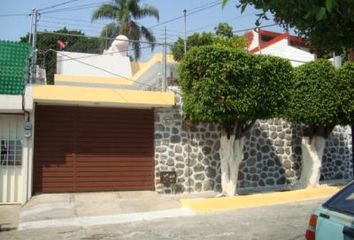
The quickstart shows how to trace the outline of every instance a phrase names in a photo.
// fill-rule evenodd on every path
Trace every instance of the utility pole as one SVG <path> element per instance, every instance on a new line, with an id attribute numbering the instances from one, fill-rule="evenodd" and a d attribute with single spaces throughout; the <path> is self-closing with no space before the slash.
<path id="1" fill-rule="evenodd" d="M 36 73 L 37 54 L 37 32 L 38 14 L 39 16 L 38 10 L 34 8 L 33 10 L 32 8 L 32 14 L 31 35 L 31 42 L 33 53 L 32 52 L 31 71 L 31 75 L 30 82 L 32 83 L 34 81 Z"/>
<path id="2" fill-rule="evenodd" d="M 167 85 L 167 29 L 165 25 L 164 30 L 164 36 L 163 53 L 163 60 L 162 73 L 163 71 L 162 78 L 162 91 L 166 91 Z"/>
<path id="3" fill-rule="evenodd" d="M 187 51 L 187 10 L 185 9 L 183 10 L 184 18 L 184 55 L 186 55 Z"/>

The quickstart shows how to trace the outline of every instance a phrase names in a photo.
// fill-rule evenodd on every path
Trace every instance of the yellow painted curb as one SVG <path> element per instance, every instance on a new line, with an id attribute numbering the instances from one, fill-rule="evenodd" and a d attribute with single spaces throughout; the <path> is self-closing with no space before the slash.
<path id="1" fill-rule="evenodd" d="M 301 201 L 312 200 L 331 196 L 335 193 L 340 190 L 340 187 L 335 187 L 331 186 L 321 187 L 315 188 L 309 188 L 300 190 L 281 192 L 265 193 L 242 196 L 227 197 L 203 199 L 181 199 L 180 202 L 184 207 L 196 212 L 211 212 L 216 211 L 236 209 L 247 208 L 280 204 L 288 203 L 292 202 Z"/>

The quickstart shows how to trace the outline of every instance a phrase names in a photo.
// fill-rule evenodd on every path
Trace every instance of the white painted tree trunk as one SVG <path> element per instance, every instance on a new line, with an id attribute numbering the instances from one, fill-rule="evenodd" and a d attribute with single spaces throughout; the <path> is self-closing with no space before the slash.
<path id="1" fill-rule="evenodd" d="M 229 139 L 227 138 L 227 134 L 223 133 L 220 139 L 220 149 L 221 169 L 221 173 L 222 195 L 233 196 L 237 194 L 237 183 L 239 167 L 240 164 L 243 159 L 243 154 L 244 136 L 240 139 L 235 140 L 235 135 L 231 135 Z"/>
<path id="2" fill-rule="evenodd" d="M 315 187 L 319 185 L 320 171 L 322 163 L 322 159 L 325 146 L 325 137 L 314 136 L 310 142 L 310 137 L 303 137 L 302 142 L 302 170 L 300 180 L 304 187 Z"/>

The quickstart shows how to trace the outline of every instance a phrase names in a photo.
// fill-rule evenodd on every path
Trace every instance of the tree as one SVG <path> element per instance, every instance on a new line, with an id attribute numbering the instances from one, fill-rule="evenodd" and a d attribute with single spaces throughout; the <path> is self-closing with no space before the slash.
<path id="1" fill-rule="evenodd" d="M 300 0 L 285 1 L 271 0 L 267 1 L 251 0 L 240 0 L 238 5 L 242 13 L 249 4 L 257 9 L 262 11 L 256 23 L 259 24 L 262 19 L 267 19 L 267 13 L 272 14 L 275 22 L 286 28 L 296 28 L 301 36 L 305 36 L 310 42 L 311 47 L 318 53 L 327 53 L 333 51 L 352 51 L 354 47 L 354 0 L 310 0 L 306 1 Z M 224 6 L 230 0 L 223 0 Z"/>
<path id="2" fill-rule="evenodd" d="M 196 122 L 217 123 L 222 127 L 222 135 L 220 141 L 221 175 L 223 194 L 228 195 L 235 195 L 237 190 L 237 184 L 239 164 L 243 159 L 243 149 L 245 136 L 252 127 L 257 119 L 266 119 L 276 117 L 280 115 L 287 100 L 289 84 L 292 72 L 292 68 L 288 60 L 282 59 L 277 57 L 260 55 L 253 55 L 242 50 L 226 47 L 211 45 L 191 49 L 181 63 L 179 68 L 180 74 L 180 84 L 182 91 L 184 118 Z"/>
<path id="3" fill-rule="evenodd" d="M 221 23 L 215 28 L 216 34 L 214 35 L 208 32 L 195 33 L 187 37 L 187 51 L 195 47 L 205 46 L 214 44 L 216 45 L 233 47 L 239 49 L 245 49 L 247 45 L 247 39 L 243 36 L 237 36 L 233 35 L 232 28 L 233 27 L 226 23 Z M 181 61 L 184 56 L 184 39 L 178 38 L 171 48 L 173 56 L 176 61 Z"/>
<path id="4" fill-rule="evenodd" d="M 337 72 L 338 91 L 341 97 L 341 112 L 340 119 L 342 125 L 351 125 L 352 141 L 352 145 L 354 142 L 354 97 L 353 99 L 354 93 L 354 62 L 346 62 Z M 352 150 L 352 158 L 353 174 L 354 172 L 354 156 Z M 353 176 L 354 179 L 354 173 Z"/>
<path id="5" fill-rule="evenodd" d="M 343 122 L 340 116 L 343 116 L 341 108 L 342 100 L 341 94 L 345 94 L 338 91 L 338 88 L 341 84 L 341 80 L 336 75 L 336 70 L 330 62 L 322 59 L 299 66 L 294 71 L 293 85 L 290 96 L 289 107 L 286 114 L 288 119 L 292 122 L 305 124 L 302 142 L 302 169 L 300 181 L 306 187 L 319 185 L 321 163 L 326 139 L 333 130 L 335 126 Z"/>
<path id="6" fill-rule="evenodd" d="M 134 49 L 134 55 L 136 60 L 140 58 L 141 53 L 140 44 L 139 40 L 143 38 L 150 42 L 150 45 L 153 50 L 154 44 L 156 40 L 152 33 L 149 29 L 142 25 L 141 25 L 135 21 L 139 20 L 145 17 L 154 17 L 158 22 L 159 18 L 159 11 L 155 7 L 145 4 L 141 6 L 140 4 L 141 0 L 115 0 L 111 3 L 107 4 L 103 4 L 93 13 L 92 17 L 92 21 L 100 19 L 108 19 L 114 21 L 107 25 L 102 29 L 101 36 L 106 36 L 106 34 L 111 37 L 115 37 L 119 34 L 127 36 L 129 40 L 134 40 L 131 43 Z"/>
<path id="7" fill-rule="evenodd" d="M 217 36 L 222 36 L 228 38 L 232 38 L 234 36 L 233 31 L 232 25 L 231 27 L 228 23 L 218 23 L 220 24 L 216 27 L 214 29 Z"/>
<path id="8" fill-rule="evenodd" d="M 212 33 L 207 33 L 205 32 L 201 33 L 195 33 L 187 37 L 187 51 L 194 47 L 209 45 L 213 44 L 213 37 Z M 173 56 L 174 56 L 174 60 L 179 61 L 183 59 L 185 53 L 184 52 L 184 39 L 183 39 L 179 37 L 176 42 L 175 42 L 171 48 Z"/>
<path id="9" fill-rule="evenodd" d="M 48 32 L 42 32 L 37 34 L 38 64 L 42 66 L 46 69 L 47 80 L 48 84 L 54 84 L 54 75 L 56 71 L 56 52 L 48 50 L 51 49 L 60 51 L 57 41 L 60 40 L 65 43 L 65 51 L 79 52 L 90 53 L 99 53 L 103 50 L 101 42 L 96 38 L 90 38 L 86 37 L 84 33 L 80 31 L 74 30 L 69 30 L 65 28 L 53 32 L 56 34 Z M 25 36 L 20 38 L 21 42 L 28 42 L 28 34 Z M 72 36 L 69 35 L 72 34 Z"/>

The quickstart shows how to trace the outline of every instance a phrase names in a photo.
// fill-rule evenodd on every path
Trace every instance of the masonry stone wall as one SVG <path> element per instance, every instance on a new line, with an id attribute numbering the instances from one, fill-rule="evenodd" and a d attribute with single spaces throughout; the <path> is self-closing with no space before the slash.
<path id="1" fill-rule="evenodd" d="M 326 142 L 326 147 L 324 151 L 324 155 L 322 159 L 321 180 L 324 181 L 336 180 L 347 179 L 353 179 L 353 172 L 352 151 L 353 151 L 352 147 L 353 145 L 351 135 L 351 130 L 349 126 L 343 127 L 337 126 L 333 131 L 329 137 Z"/>
<path id="2" fill-rule="evenodd" d="M 168 109 L 157 109 L 155 113 L 155 181 L 156 191 L 161 193 L 182 192 L 221 191 L 219 146 L 221 131 L 220 126 L 212 124 L 205 124 L 191 125 L 182 120 L 180 107 Z M 253 189 L 283 188 L 297 183 L 301 173 L 301 161 L 302 157 L 301 144 L 301 127 L 292 125 L 281 119 L 259 120 L 246 137 L 244 150 L 244 159 L 240 165 L 238 186 L 240 190 Z M 337 126 L 327 141 L 321 174 L 321 180 L 325 181 L 334 180 L 348 180 L 352 178 L 352 164 L 351 157 L 352 147 L 350 131 L 349 127 L 341 127 Z M 173 186 L 165 186 L 160 181 L 160 171 L 177 171 L 177 183 Z"/>

